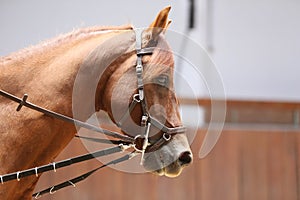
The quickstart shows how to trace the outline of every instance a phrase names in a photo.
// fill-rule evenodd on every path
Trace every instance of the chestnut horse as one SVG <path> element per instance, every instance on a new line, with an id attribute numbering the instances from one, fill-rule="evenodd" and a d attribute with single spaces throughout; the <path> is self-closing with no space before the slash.
<path id="1" fill-rule="evenodd" d="M 82 120 L 86 120 L 97 111 L 102 110 L 108 113 L 114 123 L 118 122 L 121 112 L 127 109 L 130 101 L 137 90 L 137 80 L 135 72 L 137 57 L 135 49 L 136 41 L 135 32 L 131 26 L 123 26 L 121 27 L 96 27 L 78 30 L 36 46 L 17 52 L 5 57 L 0 58 L 0 89 L 20 97 L 27 92 L 30 102 L 53 111 Z M 50 163 L 61 152 L 74 136 L 76 129 L 75 125 L 64 122 L 27 108 L 23 108 L 20 112 L 15 112 L 16 104 L 5 98 L 0 96 L 0 175 L 27 169 Z M 164 38 L 164 33 L 170 22 L 168 15 L 170 6 L 160 12 L 150 27 L 143 31 L 141 42 L 142 48 L 150 46 L 155 47 L 153 53 L 142 57 L 144 67 L 143 76 L 146 105 L 151 115 L 170 128 L 182 126 L 176 98 L 173 88 L 173 75 L 174 61 L 170 48 Z M 192 154 L 185 134 L 176 134 L 159 149 L 146 155 L 143 164 L 145 169 L 154 173 L 171 177 L 178 176 L 184 166 L 188 165 L 192 160 Z M 0 185 L 0 199 L 30 199 L 38 179 L 36 176 L 23 178 L 19 181 L 10 181 Z M 142 115 L 140 108 L 135 108 L 131 114 L 131 118 L 125 121 L 121 127 L 122 134 L 133 132 Z M 161 131 L 157 131 L 149 134 L 161 135 Z"/>

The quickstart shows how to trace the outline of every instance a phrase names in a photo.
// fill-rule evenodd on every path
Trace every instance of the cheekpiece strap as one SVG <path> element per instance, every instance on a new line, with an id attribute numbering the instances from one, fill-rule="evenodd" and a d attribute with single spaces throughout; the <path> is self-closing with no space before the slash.
<path id="1" fill-rule="evenodd" d="M 137 53 L 137 64 L 136 66 L 137 82 L 139 94 L 139 98 L 142 102 L 144 99 L 144 92 L 143 87 L 144 89 L 143 78 L 143 72 L 142 59 L 142 55 Z M 136 37 L 136 51 L 139 52 L 141 51 L 142 43 L 142 29 L 135 29 Z"/>

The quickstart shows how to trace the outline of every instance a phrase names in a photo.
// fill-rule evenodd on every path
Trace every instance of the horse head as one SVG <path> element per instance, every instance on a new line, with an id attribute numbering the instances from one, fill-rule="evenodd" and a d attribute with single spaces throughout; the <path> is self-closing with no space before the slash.
<path id="1" fill-rule="evenodd" d="M 150 116 L 165 127 L 170 128 L 182 127 L 182 122 L 180 117 L 178 101 L 174 92 L 174 82 L 173 78 L 174 68 L 174 61 L 171 49 L 164 36 L 165 32 L 171 21 L 167 18 L 171 7 L 167 7 L 160 12 L 152 24 L 142 32 L 141 36 L 137 35 L 136 38 L 141 37 L 141 41 L 133 41 L 132 50 L 119 56 L 107 67 L 103 77 L 99 81 L 106 84 L 99 86 L 98 90 L 105 94 L 105 97 L 97 100 L 97 110 L 101 109 L 107 111 L 110 117 L 121 129 L 124 134 L 134 137 L 143 137 L 143 132 L 145 128 L 141 127 L 141 120 L 145 114 L 145 110 L 147 110 L 146 115 Z M 150 124 L 149 139 L 149 147 L 157 142 L 164 137 L 166 141 L 160 146 L 151 151 L 146 151 L 143 162 L 143 165 L 145 169 L 159 175 L 165 175 L 169 177 L 174 177 L 179 175 L 184 167 L 192 162 L 192 153 L 185 133 L 173 134 L 172 137 L 165 138 L 165 132 L 156 126 Z M 144 105 L 138 104 L 131 109 L 128 117 L 124 120 L 124 115 L 128 110 L 133 100 L 140 101 L 141 96 L 136 97 L 139 92 L 136 68 L 138 58 L 135 47 L 140 42 L 141 49 L 153 49 L 150 53 L 146 53 L 140 58 L 143 66 L 142 79 L 143 85 Z M 131 41 L 135 34 L 132 30 L 130 34 Z"/>

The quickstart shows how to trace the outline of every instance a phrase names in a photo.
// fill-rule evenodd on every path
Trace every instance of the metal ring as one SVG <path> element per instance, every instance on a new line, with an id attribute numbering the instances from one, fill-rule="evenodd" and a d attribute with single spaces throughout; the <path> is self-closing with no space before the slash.
<path id="1" fill-rule="evenodd" d="M 1 183 L 2 184 L 4 184 L 3 178 L 2 174 L 0 177 Z"/>
<path id="2" fill-rule="evenodd" d="M 139 149 L 138 149 L 135 144 L 133 147 L 136 152 L 141 153 L 144 151 Z"/>
<path id="3" fill-rule="evenodd" d="M 56 163 L 54 162 L 52 163 L 54 172 L 56 172 Z"/>
<path id="4" fill-rule="evenodd" d="M 35 167 L 35 172 L 37 178 L 38 176 L 38 167 Z"/>
<path id="5" fill-rule="evenodd" d="M 57 191 L 51 191 L 54 189 L 54 185 L 50 190 L 49 193 L 51 194 L 53 194 Z"/>
<path id="6" fill-rule="evenodd" d="M 141 100 L 140 99 L 140 95 L 138 94 L 134 94 L 133 96 L 133 100 L 139 103 Z"/>
<path id="7" fill-rule="evenodd" d="M 41 197 L 40 194 L 40 192 L 38 192 L 35 197 L 35 199 L 37 199 Z"/>
<path id="8" fill-rule="evenodd" d="M 68 182 L 74 187 L 76 187 L 76 185 L 72 182 L 69 180 Z"/>
<path id="9" fill-rule="evenodd" d="M 19 178 L 20 172 L 19 170 L 17 173 L 17 181 L 20 181 L 20 176 Z"/>
<path id="10" fill-rule="evenodd" d="M 138 138 L 143 137 L 141 135 L 137 135 L 134 137 L 134 141 Z"/>
<path id="11" fill-rule="evenodd" d="M 137 138 L 141 138 L 143 136 L 140 135 L 138 135 L 134 137 L 134 141 L 132 145 L 135 151 L 140 153 L 143 151 L 137 148 L 135 143 Z"/>
<path id="12" fill-rule="evenodd" d="M 169 141 L 171 138 L 171 134 L 163 133 L 163 138 L 165 141 Z"/>

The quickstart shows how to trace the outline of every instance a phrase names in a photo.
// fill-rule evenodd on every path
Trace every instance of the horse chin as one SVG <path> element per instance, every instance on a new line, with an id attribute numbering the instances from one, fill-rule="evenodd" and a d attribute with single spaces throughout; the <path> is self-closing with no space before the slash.
<path id="1" fill-rule="evenodd" d="M 181 173 L 183 168 L 182 167 L 178 167 L 168 166 L 169 167 L 164 167 L 164 168 L 153 171 L 151 171 L 151 173 L 159 176 L 165 176 L 170 178 L 174 178 L 179 176 Z"/>
<path id="2" fill-rule="evenodd" d="M 160 170 L 151 171 L 149 172 L 155 175 L 162 176 L 166 175 L 165 174 L 164 169 L 158 169 Z"/>

